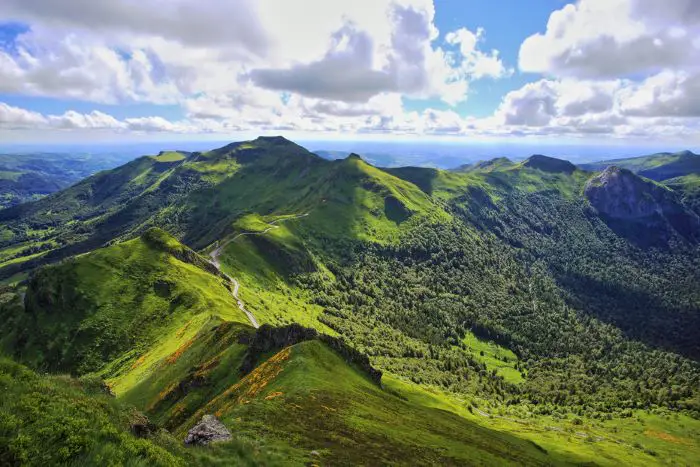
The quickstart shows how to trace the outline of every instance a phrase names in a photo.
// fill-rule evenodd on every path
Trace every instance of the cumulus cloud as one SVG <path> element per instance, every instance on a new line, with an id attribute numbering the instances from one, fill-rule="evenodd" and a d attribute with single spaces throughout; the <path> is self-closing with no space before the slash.
<path id="1" fill-rule="evenodd" d="M 545 32 L 536 34 L 526 39 L 520 48 L 519 65 L 523 71 L 581 78 L 609 78 L 626 76 L 638 73 L 657 73 L 665 69 L 683 69 L 687 67 L 696 67 L 700 61 L 700 2 L 693 0 L 668 0 L 661 2 L 650 0 L 580 0 L 551 14 Z"/>
<path id="2" fill-rule="evenodd" d="M 113 2 L 33 0 L 7 0 L 0 3 L 0 17 L 28 23 L 31 27 L 16 39 L 11 51 L 0 49 L 0 92 L 46 96 L 107 103 L 140 102 L 183 105 L 190 110 L 211 116 L 228 113 L 227 108 L 213 109 L 215 102 L 239 105 L 271 105 L 270 93 L 288 92 L 307 97 L 349 103 L 363 103 L 381 94 L 399 94 L 419 99 L 438 98 L 452 105 L 465 100 L 472 80 L 509 74 L 495 51 L 481 52 L 477 43 L 483 42 L 483 30 L 473 34 L 464 28 L 450 35 L 445 44 L 459 53 L 436 46 L 439 33 L 434 24 L 435 12 L 432 0 L 359 0 L 348 2 L 268 0 L 200 1 L 122 0 Z M 468 34 L 477 38 L 471 46 L 465 46 Z"/>
<path id="3" fill-rule="evenodd" d="M 479 42 L 483 41 L 484 33 L 484 28 L 479 28 L 475 33 L 465 28 L 461 28 L 446 35 L 446 40 L 449 44 L 459 46 L 460 57 L 458 59 L 461 63 L 460 67 L 465 74 L 475 79 L 485 78 L 483 77 L 500 78 L 511 75 L 515 71 L 511 68 L 507 68 L 499 57 L 499 51 L 493 50 L 488 53 L 478 50 L 478 46 Z"/>
<path id="4" fill-rule="evenodd" d="M 124 0 L 109 2 L 86 0 L 3 0 L 0 4 L 0 17 L 28 24 L 28 28 L 0 48 L 0 93 L 51 97 L 119 105 L 132 102 L 177 105 L 185 117 L 175 122 L 159 116 L 118 119 L 100 112 L 46 115 L 0 103 L 0 126 L 4 129 L 36 128 L 57 131 L 80 131 L 207 133 L 278 130 L 314 132 L 467 135 L 576 135 L 605 134 L 617 136 L 690 135 L 699 127 L 700 99 L 700 6 L 696 0 L 579 0 L 552 13 L 545 30 L 526 39 L 519 50 L 520 70 L 544 75 L 504 96 L 496 111 L 487 118 L 471 118 L 448 109 L 467 100 L 475 80 L 507 78 L 514 73 L 497 50 L 489 50 L 486 32 L 480 28 L 437 31 L 433 0 L 356 0 L 347 3 L 322 0 L 199 0 Z M 436 110 L 428 102 L 414 111 L 403 108 L 405 100 L 440 100 L 449 105 Z"/>
<path id="5" fill-rule="evenodd" d="M 79 0 L 3 0 L 0 4 L 0 16 L 72 30 L 78 29 L 129 35 L 155 36 L 174 41 L 186 46 L 219 48 L 226 43 L 226 48 L 239 51 L 241 55 L 264 54 L 270 40 L 262 27 L 255 0 L 231 0 L 224 2 L 213 0 L 201 0 L 194 2 L 187 0 L 131 0 L 109 1 Z"/>
<path id="6" fill-rule="evenodd" d="M 619 97 L 622 112 L 628 115 L 643 117 L 700 117 L 700 70 L 695 72 L 675 71 L 667 70 L 644 80 L 639 83 L 634 83 L 621 90 Z"/>
<path id="7" fill-rule="evenodd" d="M 460 49 L 457 67 L 451 65 L 456 56 L 432 45 L 439 35 L 434 25 L 434 8 L 431 1 L 389 2 L 373 2 L 373 9 L 384 8 L 384 23 L 392 26 L 387 30 L 364 29 L 362 25 L 346 19 L 344 24 L 332 34 L 329 47 L 323 56 L 309 63 L 297 63 L 289 67 L 253 69 L 250 75 L 255 83 L 266 88 L 294 92 L 304 96 L 349 102 L 364 102 L 381 93 L 397 93 L 420 98 L 438 97 L 451 104 L 466 100 L 469 80 L 487 77 L 502 77 L 509 73 L 498 56 L 498 51 L 482 52 L 477 49 L 477 39 L 481 40 L 483 29 L 476 36 L 465 28 L 447 35 L 447 43 Z M 471 45 L 466 44 L 468 34 L 475 38 Z"/>
<path id="8" fill-rule="evenodd" d="M 76 35 L 58 35 L 45 29 L 38 29 L 21 35 L 15 42 L 15 50 L 11 53 L 0 49 L 0 92 L 77 99 L 88 101 L 112 103 L 124 101 L 146 101 L 156 103 L 168 103 L 177 101 L 178 90 L 166 79 L 156 80 L 155 66 L 151 57 L 142 50 L 134 50 L 128 56 L 114 49 L 98 43 L 86 44 Z"/>
<path id="9" fill-rule="evenodd" d="M 365 101 L 376 94 L 397 90 L 395 77 L 387 72 L 373 69 L 374 44 L 372 39 L 366 32 L 357 30 L 353 25 L 348 24 L 334 34 L 330 49 L 322 59 L 306 64 L 300 64 L 287 69 L 257 69 L 252 71 L 250 76 L 257 85 L 270 89 L 295 92 L 307 96 L 350 102 L 357 101 Z"/>
<path id="10" fill-rule="evenodd" d="M 46 120 L 41 114 L 12 106 L 0 102 L 0 128 L 9 129 L 17 129 L 36 128 L 46 124 Z"/>

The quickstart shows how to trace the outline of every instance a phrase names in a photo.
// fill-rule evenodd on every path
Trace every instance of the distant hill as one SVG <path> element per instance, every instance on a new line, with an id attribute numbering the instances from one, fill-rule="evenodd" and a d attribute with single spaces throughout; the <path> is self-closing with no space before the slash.
<path id="1" fill-rule="evenodd" d="M 22 203 L 36 200 L 67 187 L 99 171 L 113 168 L 128 161 L 131 157 L 114 154 L 100 154 L 92 155 L 84 154 L 25 153 L 21 154 L 0 154 L 0 209 Z"/>
<path id="2" fill-rule="evenodd" d="M 609 160 L 580 165 L 581 168 L 591 171 L 600 171 L 609 166 L 615 166 L 629 170 L 637 174 L 656 181 L 662 181 L 691 174 L 700 174 L 700 155 L 695 154 L 690 151 L 684 151 L 676 153 L 658 153 L 653 155 L 630 158 Z"/>
<path id="3" fill-rule="evenodd" d="M 593 171 L 601 171 L 610 166 L 616 166 L 652 180 L 663 183 L 678 192 L 684 204 L 700 216 L 700 155 L 687 151 L 682 151 L 675 153 L 659 153 L 647 156 L 605 161 L 580 165 L 583 169 Z"/>

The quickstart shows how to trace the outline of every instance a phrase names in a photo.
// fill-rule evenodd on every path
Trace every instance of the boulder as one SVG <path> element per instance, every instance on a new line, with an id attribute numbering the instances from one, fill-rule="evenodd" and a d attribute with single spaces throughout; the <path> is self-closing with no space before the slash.
<path id="1" fill-rule="evenodd" d="M 185 444 L 190 445 L 206 445 L 215 442 L 227 441 L 232 439 L 232 435 L 225 425 L 218 420 L 214 415 L 205 415 L 197 425 L 190 429 L 184 441 Z"/>

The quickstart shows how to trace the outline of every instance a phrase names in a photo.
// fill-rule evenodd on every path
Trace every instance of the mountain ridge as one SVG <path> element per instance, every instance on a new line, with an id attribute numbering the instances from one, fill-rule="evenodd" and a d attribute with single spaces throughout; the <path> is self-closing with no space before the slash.
<path id="1" fill-rule="evenodd" d="M 518 164 L 502 159 L 457 171 L 412 167 L 385 169 L 374 167 L 357 155 L 330 162 L 285 139 L 271 137 L 235 143 L 204 153 L 165 152 L 142 158 L 31 205 L 1 212 L 0 275 L 21 274 L 0 287 L 0 347 L 20 362 L 40 371 L 67 372 L 76 377 L 103 380 L 120 407 L 130 405 L 149 421 L 136 430 L 157 447 L 159 429 L 181 441 L 204 416 L 214 416 L 233 434 L 230 442 L 185 451 L 164 445 L 167 453 L 189 464 L 252 458 L 251 464 L 361 463 L 368 453 L 387 464 L 552 464 L 691 463 L 700 456 L 695 434 L 700 434 L 699 358 L 700 297 L 697 241 L 665 230 L 677 214 L 689 215 L 684 193 L 619 168 L 596 174 L 573 167 L 565 161 L 538 155 Z M 668 437 L 681 439 L 687 448 L 680 452 Z M 626 199 L 631 217 L 613 202 Z M 262 326 L 256 332 L 245 310 Z M 660 212 L 663 223 L 645 221 Z"/>

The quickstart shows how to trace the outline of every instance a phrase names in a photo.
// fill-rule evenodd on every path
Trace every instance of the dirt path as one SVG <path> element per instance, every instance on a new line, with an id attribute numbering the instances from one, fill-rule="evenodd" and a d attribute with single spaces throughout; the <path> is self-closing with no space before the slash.
<path id="1" fill-rule="evenodd" d="M 270 227 L 260 232 L 246 232 L 238 234 L 221 244 L 209 254 L 210 258 L 210 263 L 216 267 L 233 285 L 232 296 L 236 300 L 238 308 L 245 313 L 254 328 L 259 328 L 259 324 L 252 313 L 245 308 L 244 302 L 240 299 L 238 294 L 240 286 L 239 282 L 235 279 L 222 271 L 219 259 L 219 257 L 226 246 L 241 236 L 252 235 L 263 235 L 271 230 L 279 227 L 277 223 L 308 216 L 308 213 L 282 219 L 278 219 L 268 223 Z"/>

